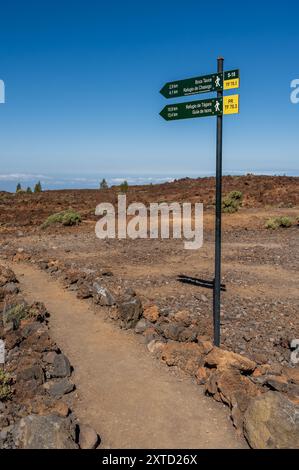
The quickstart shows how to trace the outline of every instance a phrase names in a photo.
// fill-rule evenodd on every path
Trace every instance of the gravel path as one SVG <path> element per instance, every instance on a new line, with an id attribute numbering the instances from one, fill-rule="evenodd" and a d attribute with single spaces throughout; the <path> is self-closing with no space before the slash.
<path id="1" fill-rule="evenodd" d="M 79 398 L 74 410 L 79 419 L 90 423 L 102 437 L 102 447 L 110 448 L 245 448 L 246 444 L 238 437 L 229 420 L 226 408 L 203 395 L 202 390 L 188 379 L 179 379 L 173 375 L 157 361 L 153 359 L 132 333 L 119 330 L 116 326 L 105 321 L 101 313 L 95 314 L 87 302 L 77 299 L 74 293 L 64 290 L 60 284 L 36 268 L 25 264 L 14 264 L 13 268 L 20 282 L 22 290 L 27 298 L 44 302 L 51 314 L 50 326 L 53 337 L 61 346 L 74 367 L 74 380 L 77 386 Z"/>

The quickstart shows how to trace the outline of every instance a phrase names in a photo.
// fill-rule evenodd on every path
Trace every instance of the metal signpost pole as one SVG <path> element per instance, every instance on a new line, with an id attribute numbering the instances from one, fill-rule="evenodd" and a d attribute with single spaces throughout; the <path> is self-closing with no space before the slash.
<path id="1" fill-rule="evenodd" d="M 214 343 L 216 346 L 220 346 L 220 304 L 221 282 L 221 222 L 222 200 L 222 138 L 223 116 L 218 114 L 217 119 L 216 155 L 216 200 L 215 207 L 216 211 L 215 224 L 215 271 L 213 295 L 213 312 L 214 334 Z M 220 57 L 217 61 L 217 69 L 218 73 L 223 73 L 223 65 L 224 59 Z M 223 90 L 217 92 L 217 98 L 223 98 Z"/>
<path id="2" fill-rule="evenodd" d="M 216 167 L 215 238 L 215 272 L 213 281 L 209 281 L 180 274 L 178 280 L 182 282 L 213 289 L 213 313 L 214 335 L 214 344 L 220 347 L 220 298 L 221 290 L 226 291 L 225 285 L 221 283 L 221 223 L 222 201 L 222 135 L 223 115 L 239 114 L 239 94 L 223 96 L 223 90 L 228 90 L 239 88 L 240 76 L 238 69 L 223 72 L 223 67 L 224 59 L 219 57 L 217 61 L 217 73 L 180 80 L 166 83 L 159 92 L 166 98 L 180 97 L 204 93 L 217 92 L 217 98 L 213 98 L 188 102 L 175 103 L 164 107 L 160 113 L 161 117 L 167 121 L 213 116 L 217 117 Z"/>

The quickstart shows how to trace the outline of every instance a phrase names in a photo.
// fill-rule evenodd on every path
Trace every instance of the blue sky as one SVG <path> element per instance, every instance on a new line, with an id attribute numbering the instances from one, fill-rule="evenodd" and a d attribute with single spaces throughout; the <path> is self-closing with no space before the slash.
<path id="1" fill-rule="evenodd" d="M 217 55 L 224 55 L 226 70 L 239 68 L 241 76 L 240 99 L 240 115 L 224 117 L 223 170 L 281 170 L 298 169 L 298 144 L 299 104 L 295 105 L 290 102 L 290 81 L 299 77 L 298 45 L 299 41 L 299 5 L 294 2 L 268 2 L 168 1 L 55 1 L 6 2 L 1 4 L 0 53 L 0 77 L 6 84 L 6 103 L 0 105 L 0 141 L 1 173 L 84 174 L 132 173 L 199 174 L 215 170 L 215 118 L 166 122 L 159 115 L 160 109 L 171 102 L 158 93 L 164 82 L 215 72 Z M 199 95 L 191 99 L 205 98 L 210 95 Z"/>

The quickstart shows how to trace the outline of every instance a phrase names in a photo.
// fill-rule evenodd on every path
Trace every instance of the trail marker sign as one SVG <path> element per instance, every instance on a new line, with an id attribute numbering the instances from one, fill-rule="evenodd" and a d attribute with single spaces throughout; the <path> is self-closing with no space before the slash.
<path id="1" fill-rule="evenodd" d="M 165 106 L 159 114 L 167 121 L 210 116 L 216 116 L 217 120 L 216 133 L 216 190 L 215 213 L 215 272 L 213 281 L 207 281 L 182 275 L 178 277 L 180 281 L 190 283 L 204 287 L 213 288 L 213 309 L 214 343 L 216 346 L 220 346 L 220 297 L 223 286 L 221 282 L 221 223 L 222 201 L 222 135 L 223 115 L 226 115 L 239 113 L 239 94 L 223 96 L 223 91 L 238 88 L 240 83 L 239 70 L 223 71 L 223 65 L 224 59 L 220 57 L 217 61 L 217 73 L 173 82 L 167 82 L 159 92 L 166 98 L 179 97 L 211 92 L 217 92 L 217 97 L 209 99 L 178 103 Z"/>
<path id="2" fill-rule="evenodd" d="M 225 114 L 235 114 L 239 112 L 239 95 L 234 95 L 217 98 L 179 103 L 165 106 L 159 114 L 167 121 L 202 117 L 215 116 Z"/>
<path id="3" fill-rule="evenodd" d="M 235 70 L 227 71 L 223 73 L 217 73 L 181 80 L 166 83 L 159 92 L 166 98 L 169 98 L 187 96 L 195 94 L 199 94 L 231 89 L 235 88 L 239 88 L 239 70 Z"/>

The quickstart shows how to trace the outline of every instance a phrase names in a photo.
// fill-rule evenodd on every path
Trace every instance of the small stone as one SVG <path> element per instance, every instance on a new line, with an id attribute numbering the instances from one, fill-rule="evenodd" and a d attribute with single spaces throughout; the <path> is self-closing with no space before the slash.
<path id="1" fill-rule="evenodd" d="M 211 350 L 212 352 L 213 347 L 214 347 L 211 341 L 207 340 L 202 340 L 201 342 L 198 338 L 200 337 L 197 337 L 198 345 L 203 355 L 207 355 Z"/>
<path id="2" fill-rule="evenodd" d="M 267 377 L 266 384 L 272 389 L 281 392 L 286 392 L 288 389 L 288 382 L 286 377 L 284 376 L 271 376 L 271 375 Z"/>
<path id="3" fill-rule="evenodd" d="M 179 340 L 181 333 L 185 330 L 184 326 L 176 323 L 163 323 L 159 325 L 159 331 L 165 338 L 170 339 L 174 341 L 179 341 Z"/>
<path id="4" fill-rule="evenodd" d="M 57 401 L 52 410 L 53 413 L 58 415 L 59 416 L 63 417 L 67 417 L 69 413 L 69 409 L 68 405 L 65 402 L 61 401 Z"/>
<path id="5" fill-rule="evenodd" d="M 81 449 L 94 449 L 98 446 L 99 437 L 95 430 L 89 426 L 87 425 L 82 425 L 84 424 L 80 425 L 79 438 L 79 445 Z"/>
<path id="6" fill-rule="evenodd" d="M 97 281 L 93 283 L 94 297 L 96 302 L 103 306 L 111 306 L 115 304 L 116 302 L 115 298 L 107 288 L 100 285 Z"/>
<path id="7" fill-rule="evenodd" d="M 17 381 L 21 380 L 24 381 L 29 381 L 33 380 L 37 382 L 37 384 L 39 384 L 43 383 L 44 379 L 44 374 L 43 370 L 41 366 L 37 364 L 31 367 L 28 367 L 23 369 L 18 372 L 17 377 Z"/>
<path id="8" fill-rule="evenodd" d="M 239 354 L 215 347 L 214 347 L 212 351 L 205 357 L 205 364 L 211 367 L 216 367 L 221 369 L 230 368 L 234 368 L 238 370 L 249 372 L 254 370 L 256 368 L 256 364 L 248 358 L 244 357 Z"/>
<path id="9" fill-rule="evenodd" d="M 87 283 L 83 283 L 78 287 L 77 296 L 80 299 L 84 299 L 92 297 L 92 293 L 93 294 L 91 286 Z"/>
<path id="10" fill-rule="evenodd" d="M 4 290 L 5 294 L 17 294 L 19 291 L 19 289 L 16 283 L 14 282 L 8 282 L 3 288 L 3 292 Z"/>
<path id="11" fill-rule="evenodd" d="M 147 328 L 148 324 L 146 320 L 142 318 L 137 323 L 134 330 L 136 332 L 134 333 L 140 334 L 144 333 L 144 332 Z"/>
<path id="12" fill-rule="evenodd" d="M 162 341 L 158 341 L 154 339 L 148 343 L 147 346 L 148 349 L 150 353 L 155 354 L 153 353 L 158 353 L 162 352 L 163 348 L 164 348 L 166 343 L 160 342 Z"/>
<path id="13" fill-rule="evenodd" d="M 157 306 L 156 305 L 153 305 L 146 307 L 143 312 L 143 317 L 150 321 L 151 322 L 155 322 L 158 320 L 159 316 L 159 311 Z"/>
<path id="14" fill-rule="evenodd" d="M 174 314 L 174 318 L 176 322 L 184 324 L 184 326 L 188 327 L 191 325 L 192 321 L 192 319 L 188 310 L 183 310 L 179 311 Z"/>
<path id="15" fill-rule="evenodd" d="M 180 342 L 192 342 L 196 340 L 198 333 L 198 328 L 193 328 L 195 327 L 191 326 L 187 328 L 182 329 L 184 330 L 179 334 L 179 338 L 178 338 Z"/>
<path id="16" fill-rule="evenodd" d="M 196 378 L 198 383 L 202 385 L 205 384 L 208 378 L 207 369 L 205 367 L 201 366 L 200 366 L 196 374 Z"/>
<path id="17" fill-rule="evenodd" d="M 49 364 L 53 364 L 56 356 L 57 356 L 57 353 L 55 351 L 51 351 L 46 353 L 43 355 L 43 361 Z"/>
<path id="18" fill-rule="evenodd" d="M 273 375 L 281 375 L 282 373 L 282 366 L 279 364 L 272 364 L 270 368 L 269 373 L 271 373 Z"/>
<path id="19" fill-rule="evenodd" d="M 148 326 L 150 327 L 147 327 L 143 334 L 144 336 L 144 342 L 146 345 L 152 341 L 153 340 L 157 340 L 157 339 L 159 336 L 156 330 L 152 326 Z"/>
<path id="20" fill-rule="evenodd" d="M 299 367 L 292 368 L 290 367 L 284 367 L 283 371 L 284 373 L 287 377 L 290 382 L 295 384 L 299 385 Z"/>
<path id="21" fill-rule="evenodd" d="M 260 377 L 268 373 L 271 367 L 270 365 L 266 364 L 262 365 L 259 365 L 252 374 L 253 375 L 251 376 L 255 378 Z"/>
<path id="22" fill-rule="evenodd" d="M 75 387 L 76 386 L 67 379 L 65 378 L 56 382 L 52 381 L 45 384 L 44 383 L 44 387 L 48 392 L 49 394 L 57 398 L 61 397 L 65 394 L 69 393 L 73 391 Z"/>
<path id="23" fill-rule="evenodd" d="M 267 363 L 268 359 L 266 355 L 267 354 L 261 353 L 254 353 L 253 357 L 255 361 L 258 364 L 262 364 L 260 365 Z"/>
<path id="24" fill-rule="evenodd" d="M 127 329 L 134 328 L 140 318 L 142 314 L 142 305 L 140 299 L 135 295 L 131 295 L 127 294 L 119 300 L 118 305 L 118 310 L 119 318 L 121 321 L 121 327 Z"/>
<path id="25" fill-rule="evenodd" d="M 65 377 L 69 377 L 71 374 L 71 368 L 70 363 L 67 357 L 63 354 L 56 354 L 56 357 L 54 358 L 53 367 L 51 373 L 52 377 L 61 377 L 59 378 Z"/>

